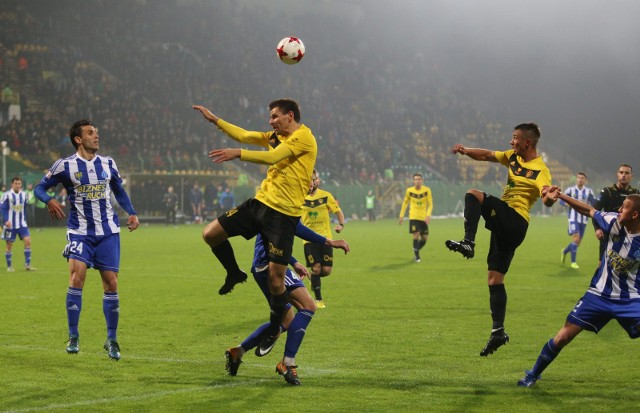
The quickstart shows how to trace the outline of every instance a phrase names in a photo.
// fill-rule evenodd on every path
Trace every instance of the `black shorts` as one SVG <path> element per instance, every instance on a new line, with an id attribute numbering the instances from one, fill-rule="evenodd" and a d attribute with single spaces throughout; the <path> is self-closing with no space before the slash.
<path id="1" fill-rule="evenodd" d="M 262 232 L 269 261 L 284 265 L 288 265 L 291 256 L 296 226 L 300 218 L 287 215 L 273 209 L 254 198 L 250 198 L 240 205 L 226 212 L 217 218 L 219 222 L 229 237 L 241 235 L 248 240 Z"/>
<path id="2" fill-rule="evenodd" d="M 416 232 L 418 232 L 422 235 L 427 235 L 429 234 L 429 230 L 428 225 L 424 220 L 410 220 L 409 225 L 409 232 L 412 234 Z"/>
<path id="3" fill-rule="evenodd" d="M 311 267 L 315 264 L 320 263 L 323 267 L 327 266 L 332 268 L 333 262 L 333 247 L 323 244 L 313 243 L 309 242 L 304 244 L 304 251 L 306 258 L 306 266 Z"/>
<path id="4" fill-rule="evenodd" d="M 491 231 L 490 249 L 487 258 L 488 270 L 506 274 L 509 268 L 517 247 L 524 241 L 528 227 L 528 221 L 503 201 L 490 195 L 484 194 L 485 196 L 482 206 L 482 215 L 485 220 L 485 227 Z"/>

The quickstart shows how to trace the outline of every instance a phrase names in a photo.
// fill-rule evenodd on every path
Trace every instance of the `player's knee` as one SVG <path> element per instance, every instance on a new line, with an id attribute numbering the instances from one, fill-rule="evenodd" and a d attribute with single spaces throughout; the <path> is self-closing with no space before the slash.
<path id="1" fill-rule="evenodd" d="M 317 311 L 317 307 L 314 300 L 310 300 L 309 303 L 304 305 L 302 309 L 305 310 L 311 311 L 315 313 Z"/>
<path id="2" fill-rule="evenodd" d="M 227 239 L 227 235 L 224 230 L 220 225 L 216 219 L 204 228 L 202 235 L 205 242 L 209 245 L 213 247 L 218 245 Z"/>

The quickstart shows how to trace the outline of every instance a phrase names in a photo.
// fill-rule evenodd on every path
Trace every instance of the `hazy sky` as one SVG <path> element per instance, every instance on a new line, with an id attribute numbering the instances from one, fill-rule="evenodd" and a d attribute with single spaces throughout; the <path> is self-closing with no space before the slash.
<path id="1" fill-rule="evenodd" d="M 384 7 L 371 7 L 377 2 L 353 0 L 365 10 L 365 20 L 388 23 L 382 26 L 390 36 L 399 36 L 405 47 L 414 47 L 436 56 L 457 88 L 486 100 L 509 122 L 537 121 L 543 129 L 541 150 L 556 145 L 565 150 L 575 150 L 575 157 L 583 162 L 584 167 L 611 173 L 611 180 L 618 163 L 629 162 L 636 170 L 636 179 L 640 177 L 640 136 L 637 125 L 640 113 L 640 0 L 446 0 L 397 0 Z"/>

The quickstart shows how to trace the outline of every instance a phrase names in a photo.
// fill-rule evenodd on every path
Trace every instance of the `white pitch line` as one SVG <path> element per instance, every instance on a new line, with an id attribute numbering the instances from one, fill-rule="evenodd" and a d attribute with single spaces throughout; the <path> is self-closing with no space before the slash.
<path id="1" fill-rule="evenodd" d="M 272 380 L 263 379 L 255 380 L 209 386 L 204 386 L 175 390 L 161 391 L 133 396 L 126 396 L 80 401 L 72 403 L 66 403 L 52 404 L 44 406 L 13 410 L 6 410 L 1 413 L 23 413 L 46 410 L 61 409 L 67 409 L 75 407 L 88 406 L 100 404 L 106 404 L 123 401 L 138 401 L 146 399 L 168 396 L 177 394 L 192 393 L 231 387 L 251 385 L 257 384 Z"/>
<path id="2" fill-rule="evenodd" d="M 197 360 L 189 359 L 166 358 L 134 355 L 125 352 L 120 362 L 126 362 L 126 360 L 138 360 L 154 362 L 176 363 L 180 364 L 187 363 L 193 364 L 214 365 L 219 362 L 224 366 L 224 357 L 222 354 L 218 357 Z M 19 350 L 33 351 L 63 354 L 64 350 L 22 345 L 0 345 L 0 348 Z M 305 364 L 300 370 L 308 373 L 321 375 L 338 373 L 336 369 L 325 369 L 315 368 Z M 250 356 L 246 366 L 269 367 L 277 365 L 277 359 L 271 363 L 264 358 L 259 360 Z M 106 353 L 102 352 L 95 352 L 81 351 L 81 355 L 91 355 L 106 359 Z M 68 355 L 68 357 L 78 357 L 75 355 Z"/>

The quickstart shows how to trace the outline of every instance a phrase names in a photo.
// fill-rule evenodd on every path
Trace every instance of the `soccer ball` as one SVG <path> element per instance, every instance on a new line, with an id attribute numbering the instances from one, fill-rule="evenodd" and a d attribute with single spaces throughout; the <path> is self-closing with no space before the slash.
<path id="1" fill-rule="evenodd" d="M 282 39 L 278 44 L 276 51 L 278 56 L 281 61 L 285 63 L 290 65 L 298 63 L 305 55 L 305 47 L 302 41 L 296 37 L 290 36 Z"/>

